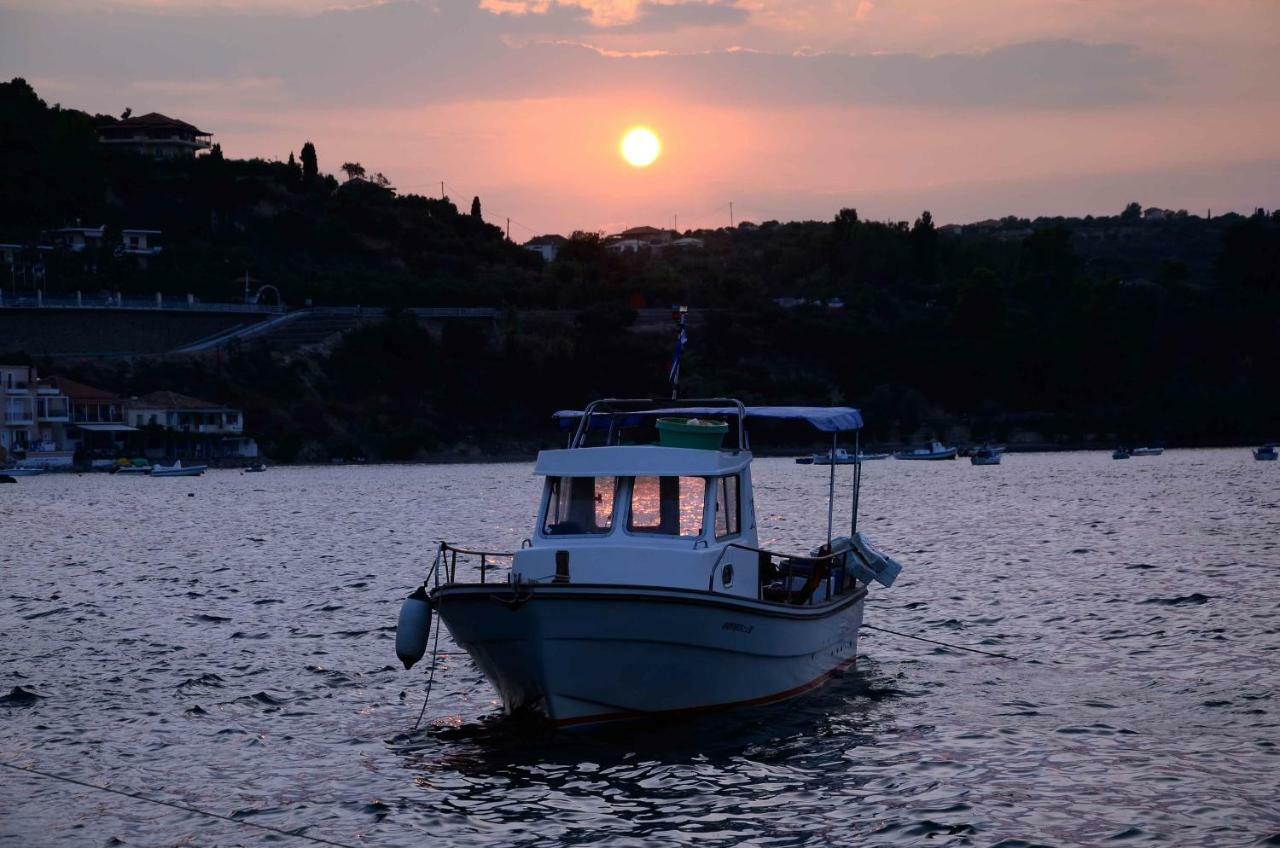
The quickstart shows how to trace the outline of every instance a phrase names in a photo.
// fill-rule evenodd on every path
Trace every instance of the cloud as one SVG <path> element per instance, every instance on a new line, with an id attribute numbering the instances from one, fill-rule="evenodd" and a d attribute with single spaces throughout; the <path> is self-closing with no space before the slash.
<path id="1" fill-rule="evenodd" d="M 584 7 L 556 4 L 537 14 L 496 14 L 464 0 L 442 0 L 438 3 L 392 2 L 313 15 L 153 14 L 138 11 L 65 15 L 0 10 L 0 74 L 83 80 L 86 85 L 125 87 L 141 80 L 165 80 L 173 84 L 222 80 L 230 86 L 246 79 L 269 81 L 282 102 L 308 104 L 411 104 L 546 97 L 659 95 L 725 105 L 807 105 L 972 108 L 1051 108 L 1108 106 L 1146 100 L 1169 77 L 1162 61 L 1130 45 L 1051 40 L 1010 45 L 983 52 L 938 55 L 825 53 L 813 55 L 736 50 L 654 55 L 613 55 L 578 41 L 545 41 L 533 37 L 547 28 L 594 29 Z M 688 3 L 667 5 L 645 2 L 625 27 L 639 30 L 745 20 L 746 12 L 733 5 Z"/>

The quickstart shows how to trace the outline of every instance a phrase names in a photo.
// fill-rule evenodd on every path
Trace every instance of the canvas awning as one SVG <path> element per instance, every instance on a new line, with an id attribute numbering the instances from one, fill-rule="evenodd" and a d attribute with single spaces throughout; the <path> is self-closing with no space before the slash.
<path id="1" fill-rule="evenodd" d="M 82 430 L 90 432 L 137 432 L 139 428 L 119 423 L 76 423 L 74 426 Z"/>
<path id="2" fill-rule="evenodd" d="M 847 407 L 813 407 L 747 406 L 744 411 L 747 420 L 803 421 L 821 432 L 843 432 L 861 429 L 863 422 L 858 409 Z M 722 407 L 683 407 L 637 411 L 600 411 L 593 414 L 592 429 L 607 427 L 610 416 L 616 416 L 621 426 L 633 426 L 645 420 L 663 416 L 680 415 L 692 415 L 705 417 L 734 418 L 737 414 L 734 409 Z M 563 410 L 555 413 L 554 417 L 562 428 L 576 426 L 583 413 L 575 410 Z"/>

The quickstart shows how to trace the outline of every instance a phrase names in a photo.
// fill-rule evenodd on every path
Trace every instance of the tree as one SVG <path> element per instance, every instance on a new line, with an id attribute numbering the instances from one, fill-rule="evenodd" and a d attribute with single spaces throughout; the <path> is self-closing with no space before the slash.
<path id="1" fill-rule="evenodd" d="M 348 162 L 341 165 L 341 170 L 346 173 L 348 180 L 364 179 L 366 174 L 366 169 L 359 162 Z"/>
<path id="2" fill-rule="evenodd" d="M 387 177 L 381 172 L 376 172 L 372 178 L 372 182 L 379 187 L 394 191 L 394 189 L 388 177 Z"/>
<path id="3" fill-rule="evenodd" d="M 315 180 L 318 176 L 318 164 L 316 151 L 314 146 L 310 141 L 306 141 L 302 147 L 300 153 L 302 168 L 302 177 L 304 183 L 309 183 Z"/>
<path id="4" fill-rule="evenodd" d="M 1136 202 L 1131 202 L 1125 208 L 1120 216 L 1121 220 L 1128 222 L 1135 222 L 1140 220 L 1142 216 L 1142 208 L 1140 204 Z"/>
<path id="5" fill-rule="evenodd" d="M 479 198 L 475 195 L 471 204 L 470 214 L 471 218 L 478 220 L 482 219 L 481 203 Z"/>
<path id="6" fill-rule="evenodd" d="M 126 120 L 130 118 L 132 114 L 132 108 L 126 108 L 122 113 L 119 120 Z"/>
<path id="7" fill-rule="evenodd" d="M 214 143 L 211 148 L 208 157 L 211 161 L 219 162 L 224 161 L 223 152 L 219 143 Z"/>

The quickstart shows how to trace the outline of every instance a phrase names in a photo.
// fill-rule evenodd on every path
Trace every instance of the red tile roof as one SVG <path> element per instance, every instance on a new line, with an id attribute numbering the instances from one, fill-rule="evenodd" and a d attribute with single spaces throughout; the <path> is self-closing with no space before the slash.
<path id="1" fill-rule="evenodd" d="M 41 383 L 50 385 L 69 398 L 82 401 L 109 400 L 120 400 L 119 395 L 100 389 L 60 376 L 51 376 L 41 379 Z"/>
<path id="2" fill-rule="evenodd" d="M 159 113 L 152 112 L 139 116 L 135 116 L 106 125 L 103 130 L 156 130 L 173 129 L 180 130 L 196 135 L 208 135 L 210 134 L 190 124 L 180 120 L 171 118 Z"/>
<path id="3" fill-rule="evenodd" d="M 156 391 L 140 397 L 136 401 L 141 405 L 170 410 L 220 410 L 228 408 L 223 405 L 169 391 Z"/>

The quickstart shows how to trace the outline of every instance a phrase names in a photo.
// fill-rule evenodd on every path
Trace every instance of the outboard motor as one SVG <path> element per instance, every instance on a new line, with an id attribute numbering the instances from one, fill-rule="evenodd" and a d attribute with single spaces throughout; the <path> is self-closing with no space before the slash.
<path id="1" fill-rule="evenodd" d="M 863 533 L 857 532 L 852 541 L 852 547 L 862 563 L 854 563 L 856 574 L 867 584 L 873 580 L 888 588 L 893 584 L 902 569 L 900 564 L 874 546 Z"/>
<path id="2" fill-rule="evenodd" d="M 396 632 L 396 653 L 407 671 L 425 655 L 431 624 L 431 608 L 424 584 L 404 600 L 400 611 Z"/>

